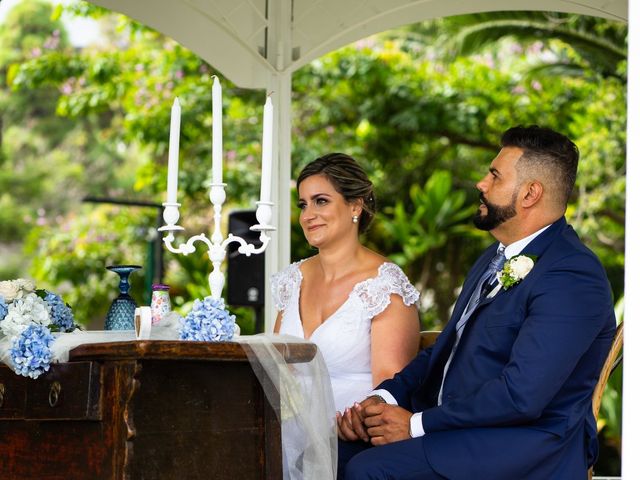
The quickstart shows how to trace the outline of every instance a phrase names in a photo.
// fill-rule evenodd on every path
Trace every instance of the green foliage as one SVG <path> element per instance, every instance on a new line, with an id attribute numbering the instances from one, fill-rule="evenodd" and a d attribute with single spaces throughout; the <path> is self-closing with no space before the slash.
<path id="1" fill-rule="evenodd" d="M 620 442 L 622 425 L 622 385 L 623 369 L 621 364 L 610 376 L 607 386 L 603 395 L 599 419 L 599 428 L 606 428 L 608 437 L 615 447 L 619 450 L 621 446 Z"/>
<path id="2" fill-rule="evenodd" d="M 417 221 L 418 204 L 427 203 L 418 193 L 438 169 L 451 172 L 452 191 L 466 191 L 466 199 L 475 197 L 474 180 L 480 177 L 497 148 L 499 135 L 508 125 L 538 123 L 565 131 L 577 139 L 583 153 L 578 197 L 569 214 L 595 250 L 602 256 L 611 272 L 620 273 L 622 228 L 614 212 L 621 212 L 623 185 L 619 173 L 623 164 L 624 89 L 618 77 L 597 80 L 597 70 L 587 78 L 561 79 L 547 75 L 527 76 L 537 58 L 584 59 L 585 50 L 562 39 L 562 49 L 548 39 L 542 47 L 521 33 L 528 50 L 505 42 L 496 53 L 453 58 L 435 56 L 443 31 L 459 32 L 461 28 L 487 21 L 522 21 L 514 13 L 488 17 L 458 17 L 410 27 L 362 41 L 314 61 L 294 75 L 293 159 L 295 172 L 312 159 L 331 150 L 346 150 L 360 160 L 373 178 L 382 212 L 390 213 L 392 207 L 403 221 Z M 71 122 L 83 122 L 85 149 L 76 156 L 87 170 L 96 164 L 96 157 L 123 165 L 121 174 L 103 178 L 88 190 L 93 194 L 137 191 L 139 195 L 160 200 L 165 186 L 165 157 L 170 106 L 175 95 L 180 97 L 183 109 L 181 149 L 180 196 L 189 215 L 190 231 L 206 230 L 211 212 L 206 196 L 210 150 L 210 67 L 175 43 L 135 23 L 118 16 L 116 37 L 123 48 L 72 52 L 61 48 L 13 65 L 9 78 L 15 95 L 57 90 L 56 113 Z M 243 206 L 256 197 L 258 180 L 260 94 L 236 89 L 223 79 L 225 119 L 225 176 L 232 198 Z M 407 249 L 404 267 L 414 271 L 414 282 L 425 278 L 419 265 L 450 233 L 440 234 L 427 223 L 404 232 L 398 227 L 393 233 L 406 237 L 396 240 L 385 226 L 374 225 L 366 240 L 376 249 L 392 253 Z M 610 43 L 621 38 L 621 29 L 606 21 L 561 15 L 549 25 L 578 33 L 598 32 Z M 460 258 L 460 249 L 471 246 L 467 262 L 487 240 L 463 232 L 438 253 L 438 258 Z M 100 18 L 104 11 L 82 3 L 75 12 Z M 294 252 L 309 253 L 299 232 L 294 231 Z M 429 242 L 405 239 L 410 233 L 427 228 Z M 507 29 L 494 29 L 483 44 L 503 37 Z M 181 284 L 199 283 L 201 279 L 190 273 L 180 278 Z M 190 271 L 208 270 L 204 257 L 197 265 L 183 265 Z M 603 211 L 608 222 L 606 233 L 594 231 L 602 223 Z M 538 13 L 529 20 L 539 23 L 552 17 Z M 591 66 L 599 57 L 591 55 L 582 65 Z M 98 179 L 97 171 L 96 167 L 87 178 Z M 35 124 L 46 122 L 45 114 Z"/>
<path id="3" fill-rule="evenodd" d="M 462 190 L 473 198 L 474 184 L 495 152 L 499 136 L 507 125 L 537 123 L 568 132 L 583 148 L 579 202 L 570 211 L 594 247 L 619 267 L 620 254 L 609 255 L 620 236 L 619 225 L 612 212 L 621 211 L 619 200 L 625 184 L 618 179 L 623 158 L 624 89 L 617 77 L 597 80 L 597 70 L 588 78 L 560 79 L 542 74 L 534 79 L 526 75 L 535 59 L 554 57 L 588 60 L 587 67 L 599 62 L 571 38 L 595 32 L 610 44 L 619 45 L 625 31 L 611 22 L 567 15 L 527 14 L 531 24 L 547 22 L 550 27 L 576 32 L 573 37 L 546 39 L 542 47 L 516 28 L 488 28 L 483 47 L 511 32 L 511 38 L 523 38 L 528 50 L 504 41 L 495 54 L 436 59 L 438 40 L 473 25 L 524 20 L 519 14 L 507 13 L 495 16 L 457 17 L 409 27 L 362 41 L 313 62 L 294 75 L 294 172 L 313 158 L 330 150 L 347 150 L 362 161 L 375 182 L 382 211 L 400 207 L 414 216 L 416 195 L 439 168 L 451 172 L 453 190 Z M 58 123 L 82 124 L 83 150 L 74 155 L 88 171 L 98 157 L 123 166 L 123 174 L 101 178 L 97 185 L 88 187 L 90 193 L 134 191 L 160 200 L 165 186 L 165 155 L 171 101 L 178 94 L 183 106 L 180 189 L 186 209 L 197 212 L 188 227 L 195 230 L 206 227 L 210 213 L 205 191 L 210 144 L 210 67 L 177 44 L 135 23 L 117 16 L 118 29 L 114 34 L 121 48 L 74 52 L 62 47 L 10 64 L 12 96 L 45 94 L 53 90 Z M 236 89 L 225 81 L 225 180 L 241 205 L 256 197 L 258 173 L 260 94 Z M 614 236 L 600 243 L 589 222 L 608 210 Z M 103 18 L 106 11 L 82 2 L 72 7 L 76 14 Z M 374 226 L 369 239 L 372 245 L 389 246 L 385 229 Z M 44 111 L 33 125 L 46 125 L 52 113 Z M 49 35 L 53 28 L 44 21 L 40 28 Z M 50 147 L 46 146 L 30 155 L 37 158 Z M 100 177 L 96 169 L 85 177 L 92 180 Z M 69 127 L 64 126 L 61 139 L 69 138 Z M 59 9 L 47 18 L 50 24 L 60 13 Z M 409 192 L 398 203 L 398 192 Z M 12 150 L 6 158 L 18 158 Z M 552 42 L 562 40 L 562 49 Z M 21 15 L 20 24 L 30 21 Z M 62 154 L 61 163 L 70 159 Z M 608 169 L 597 168 L 605 162 Z"/>
<path id="4" fill-rule="evenodd" d="M 50 4 L 41 0 L 33 0 L 28 2 L 21 2 L 11 9 L 4 21 L 6 28 L 0 29 L 0 69 L 4 69 L 15 62 L 19 62 L 26 58 L 38 55 L 43 49 L 62 48 L 68 44 L 67 34 L 61 22 L 52 18 L 52 8 Z M 0 85 L 4 85 L 4 77 L 0 81 Z M 58 40 L 52 42 L 55 36 Z"/>
<path id="5" fill-rule="evenodd" d="M 383 228 L 386 234 L 398 242 L 403 246 L 403 254 L 392 257 L 401 267 L 406 267 L 420 259 L 426 252 L 443 246 L 449 237 L 461 232 L 467 232 L 466 223 L 475 210 L 474 206 L 465 205 L 466 197 L 464 191 L 452 191 L 452 181 L 451 174 L 446 171 L 435 171 L 422 188 L 415 184 L 410 187 L 409 196 L 414 212 L 407 212 L 404 205 L 401 201 L 397 201 L 394 209 L 387 210 L 394 213 L 392 218 L 383 218 Z"/>
<path id="6" fill-rule="evenodd" d="M 14 125 L 21 125 L 29 118 L 30 134 L 8 135 L 4 147 L 8 161 L 25 163 L 25 179 L 16 176 L 17 168 L 0 177 L 0 187 L 11 182 L 12 194 L 1 199 L 12 214 L 0 217 L 0 223 L 11 222 L 11 228 L 1 229 L 13 238 L 21 238 L 38 223 L 57 224 L 56 215 L 69 212 L 69 223 L 80 221 L 70 212 L 77 211 L 80 199 L 88 195 L 121 199 L 161 201 L 166 185 L 166 156 L 170 107 L 174 97 L 179 95 L 182 105 L 180 195 L 184 210 L 192 212 L 184 224 L 189 231 L 208 232 L 212 212 L 207 193 L 209 179 L 211 120 L 210 94 L 212 69 L 191 53 L 157 33 L 118 17 L 121 27 L 115 35 L 120 48 L 72 50 L 67 48 L 40 51 L 8 66 L 5 77 L 12 92 L 7 92 L 20 116 L 4 117 Z M 235 89 L 223 80 L 225 91 L 225 139 L 233 139 L 233 145 L 226 145 L 225 176 L 231 199 L 243 203 L 256 199 L 259 187 L 260 119 L 264 97 L 254 92 Z M 203 256 L 192 258 L 197 265 L 191 265 L 182 258 L 170 257 L 167 281 L 186 287 L 177 287 L 176 304 L 186 310 L 194 298 L 203 296 L 197 285 L 205 286 L 210 263 L 203 251 Z M 49 240 L 28 251 L 29 255 L 47 257 L 50 265 L 34 264 L 32 274 L 41 280 L 65 269 L 63 263 L 71 261 L 81 266 L 85 260 L 77 251 L 65 251 L 69 258 L 45 253 L 65 237 L 54 229 L 47 236 Z M 127 245 L 144 250 L 145 238 L 118 231 Z M 109 263 L 105 250 L 96 249 L 94 260 L 103 267 Z M 46 103 L 26 101 L 18 105 L 15 98 L 42 96 Z M 31 115 L 25 114 L 32 104 L 49 106 L 47 110 L 40 108 Z M 84 288 L 82 280 L 74 276 L 71 280 L 79 290 Z M 100 18 L 104 11 L 89 7 L 93 16 Z M 44 133 L 60 132 L 54 143 Z M 42 164 L 43 157 L 49 159 L 50 172 Z M 20 15 L 19 22 L 28 26 L 29 20 Z M 94 301 L 102 299 L 99 286 Z M 61 15 L 58 9 L 52 17 Z M 24 195 L 19 194 L 24 183 Z M 81 305 L 82 313 L 89 310 Z M 44 135 L 35 137 L 35 131 Z"/>
<path id="7" fill-rule="evenodd" d="M 144 212 L 131 210 L 120 207 L 99 206 L 91 208 L 87 207 L 82 214 L 69 215 L 58 223 L 33 229 L 26 240 L 25 249 L 32 259 L 31 271 L 39 286 L 56 291 L 73 307 L 76 320 L 84 324 L 101 325 L 111 301 L 117 294 L 118 277 L 104 269 L 107 265 L 119 264 L 145 264 L 145 241 L 148 228 L 154 225 L 155 218 Z M 143 283 L 143 276 L 135 273 L 131 276 L 132 296 L 141 302 Z"/>
<path id="8" fill-rule="evenodd" d="M 551 49 L 552 55 L 542 62 L 551 65 L 565 67 L 564 73 L 573 68 L 579 68 L 583 75 L 595 74 L 620 77 L 617 66 L 626 60 L 626 42 L 627 30 L 625 24 L 592 17 L 550 12 L 516 12 L 493 12 L 489 14 L 466 15 L 445 20 L 445 24 L 452 28 L 455 32 L 446 43 L 456 53 L 468 55 L 486 48 L 493 48 L 505 39 L 517 39 L 519 45 L 528 46 L 545 44 Z M 555 58 L 554 62 L 549 64 L 549 58 Z"/>
<path id="9" fill-rule="evenodd" d="M 439 328 L 443 325 L 441 321 L 453 300 L 452 294 L 464 278 L 438 271 L 437 260 L 449 246 L 461 239 L 471 237 L 474 233 L 469 226 L 469 219 L 475 210 L 475 206 L 467 204 L 465 191 L 454 190 L 451 174 L 446 171 L 435 171 L 423 187 L 414 184 L 409 188 L 410 212 L 403 202 L 398 200 L 393 208 L 389 207 L 380 220 L 382 230 L 389 241 L 384 251 L 392 252 L 399 248 L 400 252 L 389 255 L 391 259 L 403 268 L 414 280 L 423 294 L 423 326 L 428 329 Z M 428 303 L 424 302 L 425 298 L 434 300 Z"/>

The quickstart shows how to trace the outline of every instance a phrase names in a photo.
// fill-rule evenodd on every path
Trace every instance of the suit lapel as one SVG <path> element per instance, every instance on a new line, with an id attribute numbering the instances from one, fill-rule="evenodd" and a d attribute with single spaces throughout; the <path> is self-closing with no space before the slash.
<path id="1" fill-rule="evenodd" d="M 456 337 L 456 331 L 455 327 L 463 312 L 474 290 L 476 285 L 486 268 L 490 260 L 495 254 L 498 243 L 496 242 L 489 247 L 478 259 L 470 271 L 454 307 L 451 318 L 443 330 L 439 337 L 440 341 L 436 344 L 436 348 L 433 353 L 434 357 L 434 361 L 431 365 L 437 365 L 439 359 L 445 361 L 449 356 Z"/>
<path id="2" fill-rule="evenodd" d="M 489 246 L 474 265 L 465 282 L 462 290 L 457 300 L 449 322 L 455 325 L 461 317 L 480 278 L 485 271 L 490 260 L 495 254 L 498 245 L 497 241 Z"/>
<path id="3" fill-rule="evenodd" d="M 485 270 L 490 260 L 495 254 L 498 244 L 496 241 L 489 247 L 485 251 L 478 259 L 472 268 L 464 284 L 464 286 L 456 303 L 450 319 L 440 336 L 442 337 L 442 348 L 433 352 L 437 356 L 444 354 L 448 357 L 455 338 L 455 325 L 461 317 L 479 279 Z M 558 234 L 566 227 L 566 220 L 561 217 L 525 247 L 521 253 L 540 257 Z M 489 303 L 498 296 L 506 293 L 501 289 L 492 298 L 485 298 L 476 309 L 476 313 L 482 307 Z M 474 313 L 467 323 L 471 322 L 475 316 Z"/>
<path id="4" fill-rule="evenodd" d="M 430 380 L 424 383 L 422 387 L 425 397 L 429 406 L 435 406 L 437 402 L 437 398 L 444 370 L 444 367 L 450 355 L 456 339 L 456 324 L 461 316 L 475 288 L 475 286 L 485 270 L 490 260 L 495 254 L 497 243 L 493 243 L 478 259 L 470 271 L 464 284 L 461 292 L 456 302 L 451 318 L 439 336 L 433 348 L 432 355 L 432 359 L 429 363 L 429 367 L 424 376 Z"/>
<path id="5" fill-rule="evenodd" d="M 483 299 L 482 299 L 477 308 L 479 308 L 493 301 L 494 298 L 503 293 L 504 289 L 498 284 L 496 284 L 496 285 L 489 294 Z M 495 290 L 495 293 L 493 293 L 493 290 Z"/>

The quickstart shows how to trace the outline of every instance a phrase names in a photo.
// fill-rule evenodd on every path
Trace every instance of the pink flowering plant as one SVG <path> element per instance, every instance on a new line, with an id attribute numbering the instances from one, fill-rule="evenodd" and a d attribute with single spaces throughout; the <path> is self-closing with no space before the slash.
<path id="1" fill-rule="evenodd" d="M 70 332 L 77 328 L 71 308 L 57 295 L 44 289 L 36 289 L 34 281 L 22 279 L 0 281 L 0 357 L 8 363 L 16 373 L 27 377 L 36 378 L 48 370 L 52 359 L 51 347 L 54 340 L 51 332 Z"/>

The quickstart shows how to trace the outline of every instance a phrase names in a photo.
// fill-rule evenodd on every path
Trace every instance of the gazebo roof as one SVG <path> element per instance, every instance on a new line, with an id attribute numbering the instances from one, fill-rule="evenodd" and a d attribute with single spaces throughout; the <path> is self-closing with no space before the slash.
<path id="1" fill-rule="evenodd" d="M 448 0 L 134 0 L 91 0 L 96 4 L 124 14 L 169 36 L 207 61 L 237 85 L 250 88 L 265 88 L 268 84 L 268 76 L 287 70 L 294 71 L 319 56 L 369 35 L 392 28 L 428 19 L 475 12 L 508 10 L 533 10 L 571 12 L 627 21 L 628 9 L 627 0 L 478 0 L 459 2 Z"/>

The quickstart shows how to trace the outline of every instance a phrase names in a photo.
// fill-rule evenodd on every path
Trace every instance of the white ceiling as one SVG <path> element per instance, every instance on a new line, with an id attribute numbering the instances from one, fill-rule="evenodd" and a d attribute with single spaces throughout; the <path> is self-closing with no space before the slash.
<path id="1" fill-rule="evenodd" d="M 239 86 L 265 89 L 270 75 L 288 70 L 293 71 L 322 55 L 366 36 L 392 28 L 428 19 L 474 12 L 509 10 L 536 10 L 570 12 L 612 18 L 626 21 L 628 14 L 627 0 L 355 0 L 90 0 L 96 4 L 124 14 L 171 37 L 215 67 L 227 78 Z"/>

